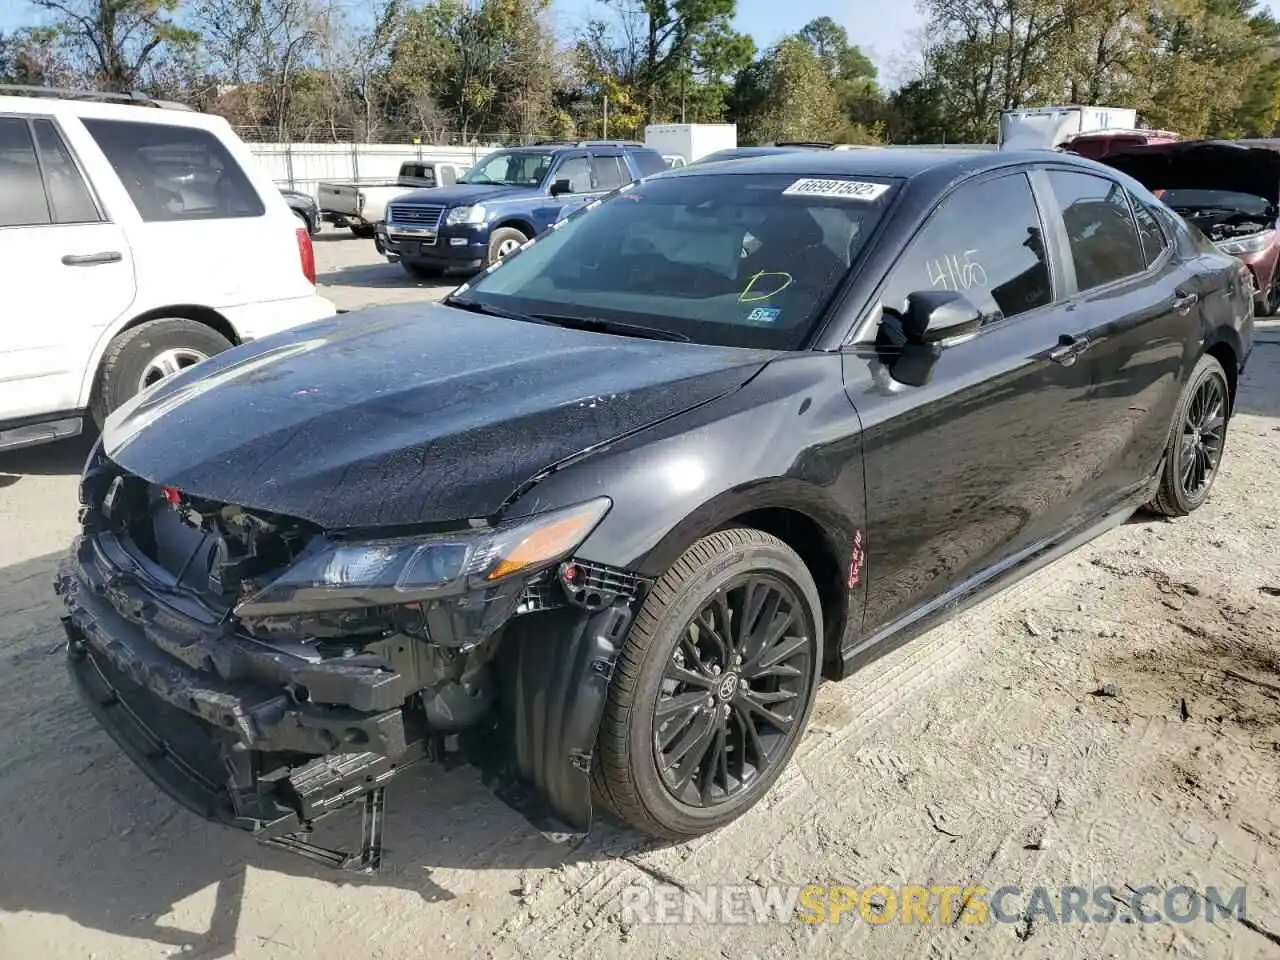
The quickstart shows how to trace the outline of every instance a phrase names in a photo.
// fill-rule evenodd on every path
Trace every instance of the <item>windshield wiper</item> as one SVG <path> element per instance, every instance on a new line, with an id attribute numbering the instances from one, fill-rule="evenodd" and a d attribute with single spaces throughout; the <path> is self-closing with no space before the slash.
<path id="1" fill-rule="evenodd" d="M 684 334 L 659 328 L 596 318 L 549 314 L 525 314 L 498 309 L 474 299 L 447 297 L 442 301 L 444 305 L 483 315 L 594 332 L 609 333 L 640 338 L 678 342 L 688 342 L 690 338 Z"/>
<path id="2" fill-rule="evenodd" d="M 545 314 L 533 314 L 532 319 L 542 322 L 573 329 L 614 334 L 639 338 L 678 342 L 687 342 L 691 339 L 685 334 L 660 328 L 598 318 Z"/>
<path id="3" fill-rule="evenodd" d="M 443 305 L 479 314 L 506 319 L 549 325 L 553 325 L 552 321 L 536 316 L 498 309 L 472 299 L 464 298 L 446 297 L 441 301 Z"/>

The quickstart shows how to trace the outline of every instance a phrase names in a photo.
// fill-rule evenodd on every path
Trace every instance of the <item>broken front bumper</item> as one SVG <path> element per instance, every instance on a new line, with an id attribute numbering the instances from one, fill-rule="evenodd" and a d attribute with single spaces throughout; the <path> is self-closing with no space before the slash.
<path id="1" fill-rule="evenodd" d="M 252 832 L 257 837 L 327 863 L 377 865 L 383 786 L 418 761 L 473 762 L 496 793 L 550 839 L 565 840 L 586 832 L 591 820 L 590 762 L 610 680 L 641 581 L 627 573 L 582 567 L 588 608 L 531 594 L 536 610 L 507 622 L 504 661 L 509 680 L 502 716 L 505 736 L 495 741 L 488 730 L 455 738 L 429 726 L 421 714 L 404 707 L 418 701 L 421 680 L 382 666 L 342 659 L 307 659 L 307 648 L 265 643 L 238 632 L 191 597 L 159 585 L 114 533 L 79 536 L 58 571 L 54 587 L 63 600 L 69 668 L 78 690 L 99 722 L 127 754 L 172 798 L 204 818 Z M 362 799 L 365 803 L 365 840 L 359 859 L 311 845 L 297 836 L 328 814 Z"/>
<path id="2" fill-rule="evenodd" d="M 64 602 L 69 669 L 77 687 L 93 714 L 117 743 L 164 791 L 198 815 L 269 839 L 309 828 L 315 820 L 376 790 L 406 766 L 426 756 L 428 737 L 411 728 L 401 705 L 406 697 L 395 673 L 369 666 L 308 661 L 193 616 L 184 597 L 158 594 L 130 570 L 129 555 L 111 535 L 77 538 L 70 556 L 61 564 L 54 587 Z M 286 689 L 306 689 L 316 702 L 297 702 Z"/>

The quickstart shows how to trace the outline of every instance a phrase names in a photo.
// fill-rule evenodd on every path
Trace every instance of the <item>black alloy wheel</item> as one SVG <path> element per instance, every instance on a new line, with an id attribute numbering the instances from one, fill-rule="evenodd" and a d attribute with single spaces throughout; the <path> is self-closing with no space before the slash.
<path id="1" fill-rule="evenodd" d="M 1224 368 L 1214 356 L 1205 355 L 1200 358 L 1187 383 L 1177 407 L 1163 459 L 1161 476 L 1155 497 L 1147 505 L 1148 509 L 1167 517 L 1184 517 L 1205 503 L 1220 470 L 1231 413 L 1230 388 Z"/>
<path id="2" fill-rule="evenodd" d="M 763 531 L 742 527 L 711 532 L 688 547 L 648 591 L 619 651 L 591 764 L 595 800 L 631 826 L 656 838 L 679 840 L 706 834 L 740 817 L 767 794 L 797 748 L 815 701 L 823 658 L 823 609 L 813 574 L 787 543 Z"/>
<path id="3" fill-rule="evenodd" d="M 1197 497 L 1211 485 L 1218 469 L 1225 440 L 1227 396 L 1227 387 L 1224 379 L 1215 376 L 1206 378 L 1198 385 L 1184 419 L 1179 460 L 1181 469 L 1180 480 L 1184 494 L 1189 498 Z"/>
<path id="4" fill-rule="evenodd" d="M 662 693 L 654 708 L 655 756 L 664 784 L 678 802 L 697 807 L 716 807 L 748 787 L 784 755 L 811 692 L 815 651 L 813 627 L 795 589 L 774 575 L 751 572 L 720 588 L 687 624 L 663 674 Z"/>

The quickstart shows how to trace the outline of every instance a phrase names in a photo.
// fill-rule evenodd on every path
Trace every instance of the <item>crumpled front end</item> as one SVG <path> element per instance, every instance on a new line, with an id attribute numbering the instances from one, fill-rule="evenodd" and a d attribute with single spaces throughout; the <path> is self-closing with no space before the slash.
<path id="1" fill-rule="evenodd" d="M 636 578 L 578 567 L 567 557 L 601 507 L 577 508 L 513 526 L 395 539 L 341 538 L 301 521 L 198 499 L 129 474 L 96 449 L 81 484 L 83 530 L 58 570 L 55 588 L 63 602 L 71 675 L 94 715 L 131 758 L 166 792 L 202 817 L 251 831 L 262 839 L 289 838 L 331 812 L 375 793 L 410 764 L 456 756 L 469 737 L 493 739 L 517 726 L 509 759 L 517 773 L 540 790 L 558 816 L 583 830 L 591 813 L 587 779 L 564 786 L 564 772 L 590 756 L 604 683 L 613 669 L 608 647 L 591 639 L 607 619 L 614 633 L 643 585 Z M 536 658 L 505 656 L 511 669 L 496 669 L 503 642 L 542 633 L 539 624 L 552 628 L 565 642 L 549 642 Z M 541 691 L 549 672 L 589 681 L 561 692 L 551 710 Z M 520 744 L 538 743 L 537 758 Z"/>

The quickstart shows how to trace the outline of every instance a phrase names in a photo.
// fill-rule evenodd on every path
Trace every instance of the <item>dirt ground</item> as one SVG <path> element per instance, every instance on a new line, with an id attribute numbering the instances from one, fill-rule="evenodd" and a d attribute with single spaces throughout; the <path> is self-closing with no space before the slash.
<path id="1" fill-rule="evenodd" d="M 75 525 L 75 477 L 87 447 L 81 442 L 0 456 L 0 881 L 0 958 L 271 958 L 600 957 L 635 951 L 658 957 L 782 958 L 803 955 L 949 958 L 1276 957 L 1280 949 L 1280 568 L 1275 485 L 1280 478 L 1280 330 L 1262 331 L 1230 430 L 1223 472 L 1208 505 L 1185 521 L 1134 521 L 838 685 L 826 685 L 799 754 L 764 804 L 721 832 L 686 845 L 655 846 L 606 824 L 576 850 L 550 844 L 490 793 L 471 769 L 415 773 L 389 790 L 388 864 L 377 878 L 335 874 L 189 816 L 158 792 L 94 725 L 70 693 L 50 577 Z M 708 885 L 923 884 L 1115 887 L 1123 903 L 1142 885 L 1247 888 L 1247 919 L 1172 923 L 871 924 L 847 914 L 839 924 L 670 925 L 624 922 L 623 894 L 632 884 L 669 884 L 697 893 Z M 343 306 L 438 296 L 375 258 L 371 242 L 328 238 L 317 245 L 330 294 Z M 337 841 L 357 828 L 355 813 L 322 828 Z"/>

